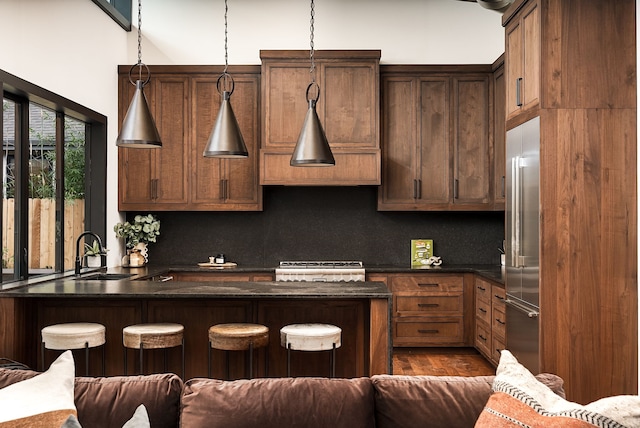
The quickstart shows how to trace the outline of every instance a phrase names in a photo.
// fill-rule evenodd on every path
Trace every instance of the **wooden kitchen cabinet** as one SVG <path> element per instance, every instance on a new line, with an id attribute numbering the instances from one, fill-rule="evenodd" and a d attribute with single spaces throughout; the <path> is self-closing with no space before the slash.
<path id="1" fill-rule="evenodd" d="M 160 75 L 152 79 L 143 90 L 163 143 L 162 149 L 147 149 L 119 148 L 119 210 L 136 210 L 179 209 L 188 202 L 188 182 L 186 178 L 188 167 L 188 152 L 183 139 L 188 130 L 189 116 L 189 107 L 186 101 L 189 94 L 189 79 L 183 76 Z M 128 79 L 128 67 L 125 73 L 120 75 L 120 84 L 119 123 L 122 123 L 135 89 Z"/>
<path id="2" fill-rule="evenodd" d="M 506 171 L 506 115 L 505 111 L 506 107 L 506 90 L 504 68 L 504 55 L 502 55 L 492 64 L 493 74 L 493 137 L 492 153 L 493 179 L 493 195 L 494 209 L 503 211 L 505 207 Z"/>
<path id="3" fill-rule="evenodd" d="M 540 173 L 539 366 L 541 371 L 557 374 L 564 379 L 567 399 L 586 404 L 602 397 L 638 393 L 637 153 L 636 2 L 632 0 L 605 2 L 558 0 L 515 0 L 502 17 L 506 35 L 505 69 L 508 105 L 513 105 L 515 76 L 524 75 L 523 106 L 532 105 L 530 110 L 519 112 L 508 106 L 506 128 L 510 130 L 536 116 L 540 117 Z M 526 40 L 528 34 L 538 37 L 540 47 L 526 48 L 522 54 L 514 46 L 513 40 Z M 538 101 L 528 97 L 538 92 Z M 529 76 L 539 76 L 531 83 Z"/>
<path id="4" fill-rule="evenodd" d="M 366 51 L 315 51 L 316 77 L 320 92 L 316 110 L 336 160 L 335 167 L 293 167 L 288 164 L 297 141 L 309 105 L 305 93 L 311 80 L 308 51 L 261 51 L 262 67 L 262 109 L 264 113 L 262 144 L 260 152 L 260 185 L 380 185 L 379 89 L 379 68 L 380 50 Z"/>
<path id="5" fill-rule="evenodd" d="M 540 95 L 540 12 L 537 2 L 533 1 L 528 4 L 509 25 L 505 27 L 505 49 L 506 55 L 509 59 L 506 71 L 506 112 L 508 120 L 524 112 L 529 111 L 538 106 Z"/>
<path id="6" fill-rule="evenodd" d="M 470 326 L 471 320 L 470 311 L 473 305 L 472 300 L 468 297 L 471 290 L 469 286 L 472 277 L 464 274 L 390 274 L 387 278 L 388 286 L 392 292 L 392 338 L 393 346 L 401 347 L 440 346 L 468 346 L 470 342 Z"/>
<path id="7" fill-rule="evenodd" d="M 474 343 L 476 348 L 490 361 L 497 366 L 500 358 L 500 351 L 505 349 L 505 335 L 506 327 L 505 306 L 504 302 L 505 296 L 504 286 L 496 284 L 482 278 L 476 277 L 474 290 L 475 294 L 475 332 Z"/>
<path id="8" fill-rule="evenodd" d="M 492 113 L 490 109 L 493 84 L 489 66 L 464 66 L 445 68 L 438 66 L 383 66 L 382 70 L 383 114 L 383 181 L 378 194 L 378 210 L 494 210 L 491 147 L 490 142 Z"/>
<path id="9" fill-rule="evenodd" d="M 227 159 L 205 158 L 202 155 L 221 103 L 220 96 L 216 88 L 216 80 L 223 68 L 207 66 L 150 66 L 152 79 L 145 89 L 146 95 L 163 143 L 161 149 L 143 149 L 119 148 L 119 211 L 199 211 L 230 210 L 257 211 L 262 209 L 262 190 L 258 183 L 259 112 L 260 80 L 258 67 L 238 66 L 229 70 L 235 81 L 235 87 L 231 102 L 250 156 L 245 159 Z M 129 66 L 119 66 L 119 101 L 120 123 L 124 117 L 135 88 L 128 81 Z"/>

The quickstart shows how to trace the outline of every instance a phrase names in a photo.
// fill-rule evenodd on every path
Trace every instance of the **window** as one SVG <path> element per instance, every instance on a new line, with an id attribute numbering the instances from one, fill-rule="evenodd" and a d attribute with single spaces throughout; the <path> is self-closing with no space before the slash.
<path id="1" fill-rule="evenodd" d="M 92 230 L 104 239 L 106 228 L 105 210 L 106 200 L 106 118 L 101 115 L 0 70 L 0 82 L 3 87 L 3 111 L 0 130 L 2 139 L 3 169 L 2 230 L 1 228 L 3 282 L 25 279 L 31 276 L 73 269 L 76 256 L 76 238 L 85 230 Z"/>
<path id="2" fill-rule="evenodd" d="M 132 0 L 91 0 L 97 5 L 115 21 L 124 29 L 131 32 L 132 5 L 131 7 Z"/>

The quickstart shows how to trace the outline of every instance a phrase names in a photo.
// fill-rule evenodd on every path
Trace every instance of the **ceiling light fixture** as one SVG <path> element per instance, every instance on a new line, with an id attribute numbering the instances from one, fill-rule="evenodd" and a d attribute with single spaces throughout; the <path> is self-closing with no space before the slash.
<path id="1" fill-rule="evenodd" d="M 121 131 L 116 142 L 116 146 L 131 148 L 160 148 L 162 143 L 143 91 L 144 86 L 149 83 L 151 74 L 148 66 L 142 63 L 141 42 L 141 0 L 138 0 L 138 63 L 132 66 L 129 72 L 129 80 L 136 88 L 122 125 Z M 139 70 L 137 82 L 134 83 L 131 77 L 131 73 L 137 66 Z M 142 81 L 142 73 L 143 67 L 146 71 L 147 75 L 146 80 Z"/>
<path id="2" fill-rule="evenodd" d="M 316 81 L 314 57 L 314 0 L 311 0 L 310 39 L 310 60 L 311 66 L 310 70 L 311 78 L 311 82 L 308 86 L 306 92 L 306 97 L 309 107 L 295 148 L 290 163 L 291 166 L 332 166 L 336 164 L 325 134 L 316 111 L 316 104 L 319 98 L 320 92 L 320 88 Z M 315 90 L 315 96 L 309 99 L 309 97 L 311 89 Z"/>
<path id="3" fill-rule="evenodd" d="M 234 90 L 234 81 L 231 75 L 227 72 L 228 68 L 227 27 L 227 0 L 225 0 L 225 67 L 216 84 L 218 92 L 221 94 L 222 100 L 220 109 L 214 126 L 212 130 L 206 147 L 203 154 L 204 157 L 232 158 L 244 158 L 248 157 L 248 152 L 237 121 L 230 103 L 230 98 Z M 222 93 L 220 83 L 222 82 Z"/>

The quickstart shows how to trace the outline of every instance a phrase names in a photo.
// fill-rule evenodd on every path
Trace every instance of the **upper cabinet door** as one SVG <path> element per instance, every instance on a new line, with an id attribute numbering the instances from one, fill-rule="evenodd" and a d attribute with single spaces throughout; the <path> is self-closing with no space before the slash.
<path id="1" fill-rule="evenodd" d="M 311 81 L 309 57 L 309 51 L 261 51 L 262 67 L 262 90 L 263 126 L 260 156 L 260 185 L 380 185 L 379 78 L 379 67 L 380 51 L 371 51 L 316 51 L 314 55 L 316 79 L 319 89 L 311 88 L 307 98 L 306 91 Z M 289 162 L 309 108 L 308 98 L 315 99 L 317 94 L 316 111 L 336 161 L 335 166 L 327 167 L 291 167 Z"/>
<path id="2" fill-rule="evenodd" d="M 533 2 L 524 9 L 519 17 L 511 22 L 506 28 L 506 88 L 507 100 L 506 109 L 507 119 L 511 119 L 523 112 L 533 109 L 539 105 L 540 91 L 540 16 L 537 2 Z"/>

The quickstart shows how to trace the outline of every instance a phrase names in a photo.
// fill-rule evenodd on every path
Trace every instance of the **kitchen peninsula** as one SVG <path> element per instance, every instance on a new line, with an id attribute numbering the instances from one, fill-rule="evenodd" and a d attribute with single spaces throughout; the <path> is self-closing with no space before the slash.
<path id="1" fill-rule="evenodd" d="M 125 270 L 109 269 L 110 279 L 87 279 L 66 275 L 53 275 L 38 282 L 0 292 L 0 314 L 5 328 L 0 339 L 0 353 L 35 367 L 40 367 L 40 330 L 46 325 L 65 322 L 99 322 L 107 327 L 107 341 L 105 351 L 107 376 L 124 374 L 122 327 L 145 322 L 178 322 L 185 326 L 186 378 L 207 376 L 207 330 L 213 324 L 233 322 L 257 322 L 270 327 L 270 343 L 266 351 L 260 349 L 254 361 L 254 373 L 271 376 L 286 376 L 286 351 L 280 346 L 279 329 L 286 324 L 310 322 L 332 323 L 342 328 L 342 345 L 336 353 L 336 376 L 341 377 L 356 377 L 391 372 L 390 313 L 391 294 L 384 283 L 371 281 L 359 283 L 247 281 L 224 280 L 191 282 L 178 280 L 162 282 L 166 271 L 142 268 L 127 270 L 127 274 L 137 272 L 128 278 L 117 278 Z M 292 374 L 325 376 L 329 366 L 327 353 L 306 353 L 292 357 Z M 163 371 L 163 360 L 162 351 L 146 353 L 145 370 Z M 225 356 L 223 352 L 213 350 L 213 376 L 225 377 Z M 243 377 L 245 358 L 230 354 L 230 377 Z M 180 347 L 169 351 L 168 370 L 180 374 Z M 92 350 L 90 364 L 92 374 L 97 375 L 101 362 L 101 352 Z M 48 365 L 53 359 L 55 351 L 48 351 L 45 358 Z M 77 358 L 78 371 L 84 371 L 84 362 Z M 137 360 L 131 353 L 129 361 Z"/>

